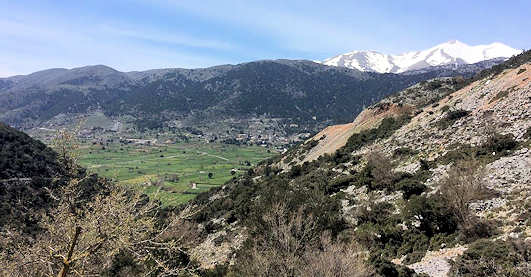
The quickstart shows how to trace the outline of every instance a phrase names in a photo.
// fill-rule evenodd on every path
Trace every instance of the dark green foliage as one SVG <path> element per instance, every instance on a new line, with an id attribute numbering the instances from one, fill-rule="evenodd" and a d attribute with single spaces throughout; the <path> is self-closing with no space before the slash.
<path id="1" fill-rule="evenodd" d="M 378 190 L 386 190 L 387 192 L 402 191 L 404 199 L 408 199 L 413 195 L 419 195 L 427 189 L 424 183 L 430 175 L 429 169 L 429 165 L 422 166 L 415 174 L 403 173 L 394 173 L 392 170 L 392 166 L 383 160 L 376 162 L 369 160 L 369 162 L 361 171 L 356 173 L 351 183 L 358 187 L 367 186 L 369 191 Z"/>
<path id="2" fill-rule="evenodd" d="M 495 97 L 494 97 L 488 102 L 490 103 L 494 102 L 505 97 L 509 95 L 509 90 L 503 90 L 505 91 L 501 91 L 497 93 Z"/>
<path id="3" fill-rule="evenodd" d="M 428 82 L 428 87 L 430 90 L 434 90 L 440 88 L 442 86 L 442 82 L 439 80 L 433 80 L 430 82 Z"/>
<path id="4" fill-rule="evenodd" d="M 499 233 L 493 221 L 488 221 L 488 220 L 475 217 L 472 217 L 471 222 L 465 225 L 460 227 L 460 239 L 465 242 L 468 243 L 475 241 L 482 238 L 489 238 Z"/>
<path id="5" fill-rule="evenodd" d="M 255 181 L 251 179 L 252 175 L 235 179 L 223 189 L 219 188 L 209 192 L 200 194 L 193 202 L 205 206 L 202 210 L 193 217 L 196 222 L 205 223 L 214 218 L 223 217 L 232 222 L 239 221 L 257 232 L 267 232 L 267 226 L 262 223 L 262 215 L 279 203 L 283 203 L 288 211 L 296 211 L 303 208 L 304 215 L 313 217 L 316 224 L 316 232 L 322 232 L 328 230 L 334 236 L 346 228 L 346 224 L 343 220 L 341 212 L 341 205 L 337 197 L 330 197 L 330 194 L 336 192 L 348 182 L 349 178 L 343 177 L 335 178 L 339 173 L 332 171 L 318 169 L 318 162 L 295 166 L 288 172 L 267 176 Z M 224 193 L 225 197 L 209 201 L 209 197 L 214 193 Z M 264 228 L 256 228 L 260 225 Z"/>
<path id="6" fill-rule="evenodd" d="M 356 214 L 358 221 L 358 225 L 354 237 L 376 255 L 383 259 L 390 259 L 397 256 L 409 255 L 409 261 L 413 263 L 422 257 L 428 249 L 438 249 L 442 243 L 451 244 L 456 242 L 456 233 L 458 226 L 456 218 L 439 197 L 435 196 L 413 196 L 406 203 L 401 214 L 396 214 L 394 205 L 388 202 L 374 203 L 359 207 Z M 405 224 L 408 228 L 403 228 L 399 224 Z"/>
<path id="7" fill-rule="evenodd" d="M 509 276 L 520 277 L 529 276 L 529 264 L 531 261 L 531 243 L 523 240 L 507 241 L 499 240 L 493 241 L 485 239 L 481 239 L 471 244 L 469 248 L 453 263 L 451 270 L 451 276 L 463 276 L 467 277 L 478 276 Z"/>
<path id="8" fill-rule="evenodd" d="M 416 178 L 405 178 L 396 183 L 395 188 L 397 190 L 399 190 L 403 192 L 403 198 L 408 200 L 411 196 L 415 195 L 419 195 L 423 193 L 427 188 L 421 181 Z"/>
<path id="9" fill-rule="evenodd" d="M 0 179 L 21 178 L 29 178 L 34 177 L 49 178 L 59 174 L 62 170 L 56 160 L 56 153 L 41 142 L 36 140 L 21 132 L 0 122 Z"/>
<path id="10" fill-rule="evenodd" d="M 418 151 L 412 149 L 407 147 L 400 147 L 402 148 L 398 148 L 393 152 L 393 156 L 394 158 L 403 157 L 409 157 L 414 155 L 418 153 Z"/>
<path id="11" fill-rule="evenodd" d="M 0 228 L 6 224 L 10 224 L 17 225 L 22 232 L 32 233 L 38 229 L 35 223 L 37 219 L 32 212 L 48 205 L 50 200 L 49 195 L 43 188 L 45 187 L 52 189 L 62 183 L 62 180 L 52 181 L 51 177 L 58 177 L 64 172 L 56 160 L 56 153 L 41 142 L 31 138 L 27 135 L 8 126 L 0 122 Z"/>
<path id="12" fill-rule="evenodd" d="M 337 177 L 331 181 L 329 185 L 325 188 L 325 193 L 330 194 L 339 192 L 342 189 L 344 189 L 354 184 L 356 180 L 355 176 L 349 175 L 344 175 Z"/>
<path id="13" fill-rule="evenodd" d="M 523 68 L 521 69 L 517 72 L 517 76 L 518 75 L 526 71 L 526 70 L 527 69 Z"/>
<path id="14" fill-rule="evenodd" d="M 159 129 L 163 127 L 162 120 L 158 118 L 150 119 L 152 118 L 145 118 L 143 119 L 139 119 L 135 121 L 135 123 L 139 131 L 145 131 L 149 129 Z"/>
<path id="15" fill-rule="evenodd" d="M 411 264 L 415 263 L 420 262 L 425 255 L 427 253 L 419 251 L 414 251 L 416 252 L 409 253 L 404 260 L 404 264 Z"/>
<path id="16" fill-rule="evenodd" d="M 518 143 L 512 134 L 503 135 L 496 133 L 490 135 L 484 143 L 478 146 L 462 145 L 457 145 L 452 148 L 456 149 L 448 152 L 445 156 L 439 158 L 437 162 L 443 164 L 447 164 L 458 161 L 476 159 L 480 161 L 484 164 L 491 162 L 499 158 L 507 155 L 517 148 Z"/>
<path id="17" fill-rule="evenodd" d="M 407 267 L 394 264 L 388 260 L 377 255 L 378 254 L 372 254 L 369 261 L 379 275 L 387 277 L 407 277 L 420 276 L 411 269 L 407 268 Z"/>
<path id="18" fill-rule="evenodd" d="M 52 199 L 49 192 L 53 192 L 60 187 L 66 184 L 71 176 L 67 173 L 57 160 L 57 154 L 51 149 L 42 143 L 15 129 L 1 123 L 0 125 L 0 228 L 7 224 L 17 227 L 22 233 L 34 233 L 40 229 L 36 223 L 39 217 L 39 212 L 51 206 Z M 102 182 L 96 175 L 87 176 L 85 169 L 80 169 L 75 177 L 84 178 L 80 184 L 79 199 L 84 200 L 89 199 L 102 189 Z"/>
<path id="19" fill-rule="evenodd" d="M 351 136 L 348 140 L 345 146 L 339 149 L 335 154 L 343 156 L 349 154 L 365 145 L 369 144 L 379 139 L 383 139 L 388 137 L 392 135 L 395 131 L 410 121 L 410 116 L 403 116 L 396 118 L 390 117 L 383 119 L 379 126 L 376 128 L 361 131 L 360 133 L 356 133 Z"/>
<path id="20" fill-rule="evenodd" d="M 477 73 L 474 77 L 467 80 L 467 85 L 475 81 L 483 79 L 490 76 L 494 76 L 502 72 L 507 69 L 516 68 L 522 65 L 531 61 L 531 50 L 527 50 L 518 55 L 512 57 L 503 63 L 494 66 L 490 68 Z"/>
<path id="21" fill-rule="evenodd" d="M 468 116 L 470 113 L 470 111 L 460 110 L 454 110 L 446 113 L 446 115 L 436 123 L 438 128 L 441 129 L 445 129 L 452 125 L 459 119 Z"/>
<path id="22" fill-rule="evenodd" d="M 503 135 L 496 133 L 488 137 L 487 141 L 480 147 L 478 155 L 485 155 L 490 154 L 494 152 L 498 154 L 502 154 L 506 151 L 514 150 L 518 144 L 514 139 L 513 134 L 509 134 Z"/>
<path id="23" fill-rule="evenodd" d="M 309 151 L 310 150 L 319 144 L 319 141 L 315 140 L 310 140 L 310 141 L 302 145 L 301 149 L 305 151 Z"/>
<path id="24" fill-rule="evenodd" d="M 425 233 L 428 237 L 432 237 L 436 234 L 440 233 L 447 234 L 453 234 L 457 229 L 458 224 L 457 219 L 450 209 L 446 206 L 442 200 L 436 196 L 427 197 L 425 196 L 414 196 L 409 200 L 403 215 L 407 218 L 420 218 L 420 225 L 418 228 L 420 231 Z"/>
<path id="25" fill-rule="evenodd" d="M 526 131 L 523 136 L 524 139 L 531 139 L 531 127 L 528 127 Z"/>

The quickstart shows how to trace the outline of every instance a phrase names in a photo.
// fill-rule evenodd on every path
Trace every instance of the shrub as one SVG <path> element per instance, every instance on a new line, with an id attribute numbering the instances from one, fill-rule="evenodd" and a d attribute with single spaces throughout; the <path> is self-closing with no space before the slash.
<path id="1" fill-rule="evenodd" d="M 531 242 L 522 240 L 508 241 L 499 240 L 493 241 L 485 239 L 481 239 L 471 244 L 469 248 L 453 263 L 450 272 L 451 276 L 461 276 L 465 277 L 480 276 L 529 276 L 531 256 Z"/>
<path id="2" fill-rule="evenodd" d="M 509 90 L 503 90 L 505 91 L 500 91 L 488 102 L 490 103 L 494 102 L 500 99 L 504 98 L 509 95 Z"/>
<path id="3" fill-rule="evenodd" d="M 437 160 L 438 163 L 447 164 L 455 162 L 469 161 L 474 160 L 478 161 L 482 164 L 487 164 L 499 158 L 507 155 L 517 148 L 518 142 L 514 140 L 514 136 L 511 134 L 502 135 L 497 133 L 491 133 L 484 143 L 478 146 L 460 145 L 453 146 L 454 150 L 450 151 L 445 155 Z"/>
<path id="4" fill-rule="evenodd" d="M 370 271 L 365 263 L 365 253 L 355 244 L 345 245 L 339 242 L 333 242 L 329 232 L 320 230 L 318 226 L 317 218 L 312 215 L 305 215 L 302 207 L 293 213 L 285 204 L 276 204 L 262 215 L 262 224 L 258 228 L 267 230 L 264 232 L 260 231 L 254 237 L 249 247 L 243 250 L 241 263 L 236 266 L 236 273 L 242 276 L 352 276 L 370 276 Z"/>
<path id="5" fill-rule="evenodd" d="M 403 277 L 418 276 L 413 270 L 408 268 L 404 266 L 397 265 L 392 263 L 388 260 L 377 255 L 378 254 L 373 254 L 370 259 L 370 263 L 374 266 L 376 272 L 381 276 Z"/>
<path id="6" fill-rule="evenodd" d="M 425 252 L 418 251 L 414 251 L 416 252 L 409 253 L 404 260 L 404 264 L 411 264 L 415 263 L 420 262 L 425 255 Z"/>
<path id="7" fill-rule="evenodd" d="M 393 166 L 389 158 L 381 153 L 377 152 L 372 152 L 367 155 L 368 162 L 366 167 L 370 172 L 371 178 L 372 176 L 372 181 L 369 186 L 369 190 L 386 189 L 391 190 L 395 178 L 395 174 L 393 171 Z"/>
<path id="8" fill-rule="evenodd" d="M 394 158 L 406 156 L 410 156 L 414 155 L 418 153 L 418 151 L 412 149 L 407 147 L 402 147 L 394 150 L 393 155 Z"/>
<path id="9" fill-rule="evenodd" d="M 459 119 L 468 116 L 470 113 L 470 111 L 459 109 L 460 110 L 455 110 L 447 112 L 445 116 L 436 123 L 437 127 L 440 129 L 445 129 L 452 125 Z"/>
<path id="10" fill-rule="evenodd" d="M 514 139 L 514 135 L 510 134 L 503 135 L 495 133 L 488 137 L 487 141 L 480 147 L 480 151 L 484 152 L 479 154 L 490 154 L 493 152 L 500 154 L 501 152 L 513 150 L 517 147 L 518 143 Z"/>
<path id="11" fill-rule="evenodd" d="M 484 178 L 486 173 L 484 168 L 477 160 L 473 160 L 458 163 L 448 170 L 447 176 L 440 181 L 440 195 L 447 206 L 452 212 L 458 221 L 462 234 L 466 240 L 473 240 L 479 238 L 491 236 L 494 232 L 494 228 L 487 223 L 479 219 L 470 209 L 470 204 L 475 200 L 480 200 L 489 198 L 493 196 L 493 192 L 484 186 Z"/>
<path id="12" fill-rule="evenodd" d="M 419 195 L 423 193 L 427 188 L 424 184 L 417 180 L 411 179 L 404 179 L 396 184 L 396 188 L 397 190 L 401 190 L 403 193 L 403 198 L 407 200 L 408 199 L 412 196 L 415 195 Z"/>
<path id="13" fill-rule="evenodd" d="M 530 128 L 529 126 L 523 136 L 523 138 L 527 139 L 531 139 L 531 125 Z"/>
<path id="14" fill-rule="evenodd" d="M 414 196 L 408 201 L 403 213 L 404 217 L 413 220 L 419 220 L 418 230 L 424 233 L 429 237 L 431 237 L 439 233 L 447 234 L 448 235 L 453 233 L 457 230 L 458 220 L 456 216 L 440 197 L 436 196 L 427 197 L 425 196 Z"/>

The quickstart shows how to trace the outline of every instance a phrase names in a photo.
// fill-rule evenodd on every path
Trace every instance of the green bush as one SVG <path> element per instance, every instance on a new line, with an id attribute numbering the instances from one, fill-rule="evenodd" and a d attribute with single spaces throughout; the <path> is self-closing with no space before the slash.
<path id="1" fill-rule="evenodd" d="M 527 139 L 531 139 L 531 125 L 530 128 L 529 126 L 523 136 L 523 138 Z"/>
<path id="2" fill-rule="evenodd" d="M 412 149 L 407 147 L 402 147 L 394 150 L 393 155 L 394 158 L 401 157 L 405 157 L 403 156 L 409 157 L 407 156 L 412 156 L 418 153 L 418 151 Z"/>
<path id="3" fill-rule="evenodd" d="M 407 178 L 409 179 L 404 179 L 397 183 L 396 185 L 396 189 L 399 190 L 403 192 L 403 198 L 408 200 L 411 196 L 415 195 L 419 195 L 423 193 L 427 188 L 426 185 L 425 185 L 418 180 Z"/>
<path id="4" fill-rule="evenodd" d="M 418 229 L 426 234 L 430 237 L 439 233 L 448 234 L 452 234 L 457 230 L 458 224 L 457 218 L 438 196 L 434 195 L 429 197 L 423 196 L 413 196 L 407 203 L 406 207 L 403 212 L 405 218 L 417 218 L 420 222 Z"/>
<path id="5" fill-rule="evenodd" d="M 460 109 L 458 110 L 448 111 L 445 116 L 436 123 L 436 126 L 440 129 L 445 129 L 452 125 L 458 120 L 461 118 L 468 116 L 470 113 L 470 111 Z"/>
<path id="6" fill-rule="evenodd" d="M 485 239 L 481 239 L 471 244 L 470 246 L 453 264 L 450 272 L 451 276 L 462 276 L 466 277 L 479 276 L 509 276 L 520 277 L 529 276 L 529 264 L 531 261 L 531 242 L 522 240 L 508 241 L 499 240 L 493 241 Z"/>
<path id="7" fill-rule="evenodd" d="M 437 163 L 444 164 L 454 163 L 458 161 L 463 161 L 475 159 L 481 161 L 481 163 L 486 164 L 509 154 L 518 147 L 518 143 L 512 134 L 501 135 L 501 134 L 494 133 L 488 137 L 486 142 L 478 146 L 473 146 L 461 144 L 453 146 L 454 150 L 450 151 L 443 156 L 437 159 Z"/>

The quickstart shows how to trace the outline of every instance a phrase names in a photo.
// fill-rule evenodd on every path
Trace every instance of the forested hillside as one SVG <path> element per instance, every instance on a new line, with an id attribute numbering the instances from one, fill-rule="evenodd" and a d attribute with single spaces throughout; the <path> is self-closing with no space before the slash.
<path id="1" fill-rule="evenodd" d="M 105 66 L 93 66 L 71 69 L 51 69 L 24 76 L 17 76 L 0 80 L 0 119 L 10 125 L 24 129 L 39 126 L 44 126 L 57 116 L 75 119 L 77 115 L 100 111 L 109 117 L 123 121 L 125 117 L 139 128 L 184 127 L 207 127 L 213 120 L 220 121 L 226 119 L 248 119 L 252 117 L 279 118 L 285 121 L 280 131 L 288 130 L 290 124 L 301 125 L 296 131 L 317 131 L 325 125 L 349 122 L 365 107 L 392 93 L 396 92 L 420 81 L 443 76 L 469 75 L 492 64 L 463 65 L 452 69 L 435 68 L 421 72 L 401 75 L 391 74 L 366 73 L 351 69 L 327 66 L 307 61 L 273 60 L 189 70 L 185 69 L 166 69 L 124 73 Z"/>

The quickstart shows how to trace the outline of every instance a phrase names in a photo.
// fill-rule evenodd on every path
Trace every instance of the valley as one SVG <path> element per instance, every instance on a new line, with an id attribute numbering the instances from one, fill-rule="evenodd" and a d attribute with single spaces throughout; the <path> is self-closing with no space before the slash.
<path id="1" fill-rule="evenodd" d="M 59 68 L 0 79 L 0 276 L 162 276 L 405 277 L 454 277 L 495 276 L 528 277 L 531 270 L 531 50 L 522 52 L 499 44 L 472 47 L 453 41 L 422 51 L 390 56 L 369 51 L 349 53 L 324 61 L 330 65 L 304 60 L 265 60 L 195 69 L 174 68 L 123 72 L 101 65 L 65 69 Z"/>
<path id="2" fill-rule="evenodd" d="M 90 172 L 115 180 L 122 185 L 134 188 L 147 193 L 150 197 L 160 200 L 166 206 L 175 206 L 185 203 L 200 193 L 223 184 L 232 178 L 246 173 L 248 169 L 256 165 L 263 160 L 277 154 L 269 149 L 259 146 L 241 146 L 212 143 L 155 143 L 151 144 L 139 143 L 112 143 L 86 143 L 80 145 L 80 164 L 87 168 Z"/>

